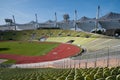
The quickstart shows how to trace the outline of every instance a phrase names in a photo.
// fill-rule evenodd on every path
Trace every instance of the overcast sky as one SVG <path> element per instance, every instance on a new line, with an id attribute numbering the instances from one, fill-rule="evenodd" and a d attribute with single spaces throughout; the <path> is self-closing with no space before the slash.
<path id="1" fill-rule="evenodd" d="M 97 7 L 99 4 L 101 8 L 100 11 L 100 16 L 102 16 L 110 12 L 113 12 L 120 13 L 120 0 L 0 0 L 0 25 L 5 23 L 4 19 L 7 18 L 12 18 L 12 15 L 14 15 L 17 23 L 27 23 L 31 21 L 35 20 L 35 13 L 37 13 L 38 17 L 38 22 L 44 22 L 48 20 L 54 20 L 54 15 L 55 11 L 57 13 L 58 21 L 64 20 L 63 19 L 63 14 L 68 13 L 70 15 L 70 19 L 73 20 L 74 18 L 74 11 L 77 10 L 78 14 L 78 18 L 82 18 L 80 17 L 85 16 L 92 18 L 94 18 L 96 15 Z"/>

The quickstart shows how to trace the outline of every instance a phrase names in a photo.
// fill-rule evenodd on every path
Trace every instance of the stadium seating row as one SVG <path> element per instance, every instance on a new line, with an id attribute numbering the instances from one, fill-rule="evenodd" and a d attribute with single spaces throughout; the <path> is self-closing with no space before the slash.
<path id="1" fill-rule="evenodd" d="M 82 69 L 84 68 L 72 69 L 55 69 L 51 68 L 39 69 L 24 69 L 16 68 L 12 69 L 8 68 L 0 68 L 0 80 L 120 80 L 120 67 L 115 67 L 109 68 L 105 67 L 107 68 L 88 68 Z"/>

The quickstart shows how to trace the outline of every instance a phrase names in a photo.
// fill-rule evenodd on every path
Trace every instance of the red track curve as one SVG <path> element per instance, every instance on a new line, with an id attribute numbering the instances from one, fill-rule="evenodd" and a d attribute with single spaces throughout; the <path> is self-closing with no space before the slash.
<path id="1" fill-rule="evenodd" d="M 51 51 L 47 54 L 43 56 L 26 56 L 20 55 L 6 54 L 0 54 L 0 58 L 7 59 L 11 59 L 16 60 L 16 62 L 17 64 L 30 63 L 40 62 L 51 61 L 60 59 L 69 57 L 74 55 L 80 52 L 82 50 L 78 47 L 70 44 L 62 44 L 64 43 L 61 44 L 57 47 Z"/>

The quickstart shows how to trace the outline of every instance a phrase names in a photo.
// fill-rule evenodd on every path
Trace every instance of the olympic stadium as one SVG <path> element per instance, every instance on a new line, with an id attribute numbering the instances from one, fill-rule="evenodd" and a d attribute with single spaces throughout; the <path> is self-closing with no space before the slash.
<path id="1" fill-rule="evenodd" d="M 31 21 L 30 23 L 22 24 L 15 23 L 14 17 L 13 15 L 13 20 L 11 19 L 5 19 L 6 23 L 5 25 L 0 25 L 0 80 L 120 80 L 120 25 L 120 14 L 118 13 L 111 12 L 99 18 L 89 18 L 84 16 L 79 19 L 75 20 L 69 20 L 68 16 L 69 15 L 65 14 L 64 19 L 65 20 L 59 22 L 55 21 L 49 20 L 43 23 L 38 23 L 36 17 L 36 21 Z M 56 19 L 56 15 L 55 13 L 55 17 Z M 65 17 L 66 15 L 67 17 L 66 19 Z M 75 13 L 76 15 L 76 10 Z"/>

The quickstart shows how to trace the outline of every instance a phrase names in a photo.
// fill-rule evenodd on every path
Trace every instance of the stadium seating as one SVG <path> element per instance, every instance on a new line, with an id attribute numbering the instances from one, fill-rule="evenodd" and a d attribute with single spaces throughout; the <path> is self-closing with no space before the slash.
<path id="1" fill-rule="evenodd" d="M 84 68 L 72 69 L 62 69 L 46 68 L 41 68 L 37 69 L 39 68 L 35 69 L 33 68 L 31 69 L 24 69 L 16 68 L 12 69 L 8 68 L 0 68 L 0 80 L 119 80 L 120 78 L 120 67 L 114 67 L 110 68 L 104 67 L 106 68 L 88 68 L 82 69 Z"/>
<path id="2" fill-rule="evenodd" d="M 16 40 L 28 40 L 32 37 L 33 33 L 35 37 L 34 40 L 38 40 L 39 38 L 44 36 L 51 37 L 88 37 L 86 38 L 90 37 L 94 38 L 101 37 L 106 37 L 108 36 L 98 35 L 90 33 L 77 31 L 66 30 L 52 29 L 54 30 L 50 29 L 42 29 L 40 30 L 30 30 L 16 31 L 0 31 L 0 36 L 1 36 L 0 40 L 11 40 L 9 39 Z"/>
<path id="3" fill-rule="evenodd" d="M 93 55 L 95 51 L 100 50 L 105 48 L 106 49 L 101 51 L 103 52 L 98 52 L 97 52 L 98 54 L 101 53 L 99 54 L 103 53 L 101 54 L 107 53 L 107 48 L 110 47 L 114 47 L 119 46 L 120 42 L 120 40 L 119 39 L 115 39 L 107 36 L 96 34 L 84 32 L 78 31 L 65 30 L 57 29 L 42 29 L 38 30 L 31 30 L 15 31 L 0 31 L 0 38 L 1 42 L 3 40 L 18 40 L 16 41 L 20 40 L 24 41 L 25 40 L 29 41 L 30 40 L 36 40 L 34 41 L 38 40 L 37 41 L 41 39 L 43 37 L 47 39 L 43 39 L 49 42 L 60 42 L 65 43 L 71 40 L 75 40 L 71 43 L 74 45 L 80 46 L 81 47 L 85 49 L 87 54 L 92 53 L 93 51 Z M 111 53 L 113 49 L 113 52 L 116 48 L 112 49 L 111 48 Z M 76 59 L 80 59 L 79 57 L 81 56 L 77 56 Z M 114 52 L 117 53 L 119 52 Z M 104 52 L 102 51 L 106 51 Z M 113 54 L 112 52 L 111 54 Z"/>
<path id="4" fill-rule="evenodd" d="M 42 37 L 46 37 L 46 41 L 49 42 L 60 42 L 65 43 L 71 40 L 73 40 L 73 42 L 71 44 L 79 46 L 83 48 L 87 49 L 87 56 L 92 57 L 90 58 L 94 58 L 90 55 L 92 54 L 93 56 L 95 53 L 93 52 L 102 49 L 106 47 L 114 47 L 116 48 L 111 49 L 109 53 L 112 54 L 113 54 L 112 51 L 116 50 L 117 52 L 117 46 L 120 46 L 120 40 L 105 36 L 96 34 L 89 33 L 83 32 L 73 31 L 67 30 L 63 30 L 53 29 L 55 30 L 49 29 L 43 29 L 41 30 L 33 30 L 15 31 L 0 31 L 0 40 L 18 40 L 27 41 L 32 39 L 33 40 L 37 40 L 37 41 Z M 17 68 L 0 68 L 0 80 L 120 80 L 120 67 L 116 67 L 108 68 L 109 67 L 101 68 L 84 68 L 65 69 L 46 68 L 42 69 L 44 68 L 37 69 L 39 68 L 34 69 L 34 68 L 29 69 L 24 68 L 24 69 L 19 68 L 15 67 Z M 78 54 L 78 56 L 74 58 L 76 59 L 80 59 Z M 99 52 L 104 54 L 105 53 L 104 49 L 103 52 Z M 86 57 L 82 56 L 83 59 L 86 59 L 84 58 Z M 118 52 L 120 50 L 119 48 Z M 98 53 L 97 56 L 99 53 L 98 51 Z M 104 56 L 103 54 L 102 56 Z"/>

